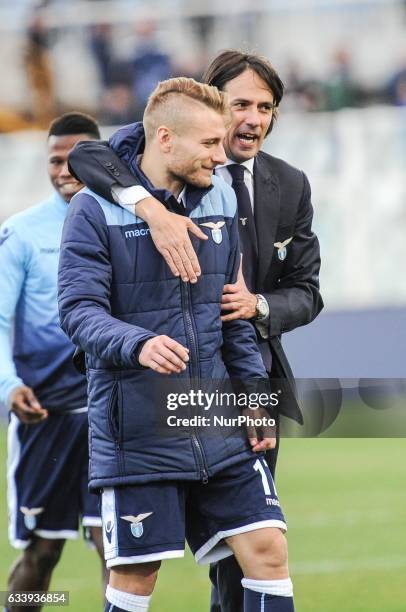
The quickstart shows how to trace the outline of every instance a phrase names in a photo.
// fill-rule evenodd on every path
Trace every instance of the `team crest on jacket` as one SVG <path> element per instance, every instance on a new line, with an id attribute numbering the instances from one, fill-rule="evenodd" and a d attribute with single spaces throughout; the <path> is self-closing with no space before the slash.
<path id="1" fill-rule="evenodd" d="M 122 519 L 130 522 L 131 523 L 130 527 L 132 535 L 136 538 L 140 538 L 143 534 L 144 530 L 142 521 L 154 513 L 151 512 L 140 514 L 136 516 L 130 515 L 121 517 Z"/>
<path id="2" fill-rule="evenodd" d="M 221 228 L 225 225 L 225 221 L 218 221 L 217 223 L 211 222 L 202 223 L 199 225 L 210 228 L 211 229 L 211 233 L 213 240 L 216 244 L 220 244 L 222 241 L 222 233 Z"/>
<path id="3" fill-rule="evenodd" d="M 23 506 L 20 509 L 24 516 L 24 523 L 27 529 L 32 531 L 36 528 L 37 522 L 37 516 L 44 511 L 44 508 L 30 508 Z"/>
<path id="4" fill-rule="evenodd" d="M 280 261 L 284 261 L 286 257 L 287 253 L 287 249 L 286 248 L 288 244 L 292 241 L 293 237 L 289 238 L 283 242 L 278 242 L 274 243 L 274 247 L 278 248 L 277 254 Z"/>

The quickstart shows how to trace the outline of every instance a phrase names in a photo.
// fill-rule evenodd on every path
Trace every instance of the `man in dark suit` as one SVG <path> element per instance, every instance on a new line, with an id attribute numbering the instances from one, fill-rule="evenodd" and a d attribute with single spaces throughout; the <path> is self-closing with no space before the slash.
<path id="1" fill-rule="evenodd" d="M 272 129 L 283 94 L 283 84 L 271 64 L 265 58 L 231 50 L 218 54 L 204 75 L 204 80 L 228 93 L 232 119 L 224 144 L 228 159 L 225 165 L 216 168 L 216 173 L 233 186 L 237 196 L 240 222 L 239 228 L 242 254 L 242 272 L 235 284 L 225 286 L 223 297 L 223 320 L 242 318 L 251 320 L 256 329 L 258 341 L 265 365 L 280 395 L 279 412 L 301 422 L 302 417 L 294 396 L 294 379 L 280 341 L 281 334 L 312 321 L 323 308 L 318 279 L 320 260 L 318 240 L 311 228 L 313 213 L 309 183 L 304 173 L 281 160 L 260 151 L 263 141 Z M 197 282 L 199 267 L 188 232 L 203 240 L 204 236 L 189 219 L 169 213 L 162 205 L 148 197 L 149 193 L 137 186 L 134 177 L 106 143 L 84 143 L 77 146 L 70 158 L 72 172 L 92 189 L 107 199 L 112 199 L 144 219 L 150 225 L 152 238 L 173 272 L 186 281 Z M 240 585 L 241 573 L 234 559 L 230 557 L 211 567 L 211 577 L 213 584 L 211 612 L 238 612 L 243 609 L 242 589 Z M 278 449 L 269 453 L 267 459 L 274 475 Z"/>

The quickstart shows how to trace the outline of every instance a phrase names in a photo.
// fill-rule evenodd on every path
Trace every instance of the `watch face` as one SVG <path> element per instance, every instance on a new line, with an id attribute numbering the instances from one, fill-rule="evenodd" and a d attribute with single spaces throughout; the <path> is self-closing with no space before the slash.
<path id="1" fill-rule="evenodd" d="M 267 304 L 263 298 L 258 298 L 257 307 L 257 311 L 259 316 L 261 317 L 265 317 L 267 313 Z"/>

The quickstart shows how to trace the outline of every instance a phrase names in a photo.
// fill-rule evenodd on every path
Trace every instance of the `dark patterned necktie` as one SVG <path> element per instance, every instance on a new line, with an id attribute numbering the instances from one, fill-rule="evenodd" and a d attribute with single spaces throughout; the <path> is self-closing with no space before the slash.
<path id="1" fill-rule="evenodd" d="M 227 168 L 232 178 L 232 186 L 236 194 L 238 209 L 238 224 L 241 250 L 243 255 L 243 274 L 247 287 L 252 292 L 255 288 L 255 284 L 257 265 L 257 238 L 253 212 L 249 192 L 244 180 L 244 166 L 237 164 L 230 164 Z"/>

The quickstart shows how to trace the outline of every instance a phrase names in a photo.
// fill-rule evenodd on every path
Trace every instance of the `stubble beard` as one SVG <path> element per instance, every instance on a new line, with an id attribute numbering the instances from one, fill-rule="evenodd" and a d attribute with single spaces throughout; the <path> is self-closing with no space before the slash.
<path id="1" fill-rule="evenodd" d="M 212 182 L 211 179 L 211 175 L 206 177 L 203 176 L 199 177 L 198 173 L 200 169 L 192 168 L 189 170 L 180 168 L 170 169 L 169 173 L 172 179 L 178 182 L 187 184 L 197 188 L 206 188 L 210 186 Z"/>

